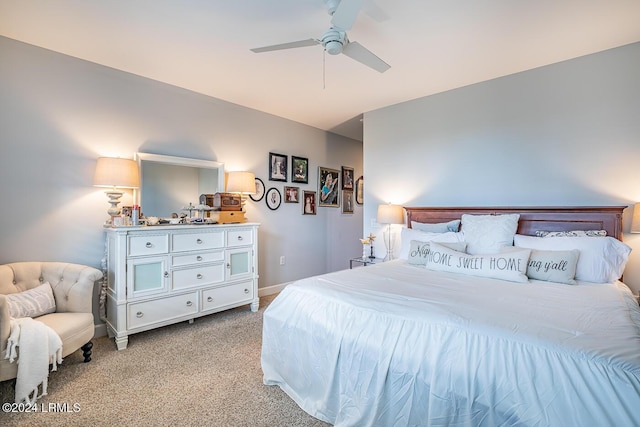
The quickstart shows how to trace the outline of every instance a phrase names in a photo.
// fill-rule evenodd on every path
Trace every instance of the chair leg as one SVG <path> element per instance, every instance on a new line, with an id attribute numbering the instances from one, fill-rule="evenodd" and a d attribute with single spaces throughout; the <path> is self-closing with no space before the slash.
<path id="1" fill-rule="evenodd" d="M 93 345 L 91 341 L 89 341 L 89 342 L 82 346 L 81 348 L 83 352 L 84 359 L 84 363 L 91 361 L 92 349 Z"/>

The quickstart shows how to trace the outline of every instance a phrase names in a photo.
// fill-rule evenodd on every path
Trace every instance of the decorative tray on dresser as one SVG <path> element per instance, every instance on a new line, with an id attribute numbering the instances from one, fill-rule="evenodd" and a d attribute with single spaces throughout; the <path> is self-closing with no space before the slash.
<path id="1" fill-rule="evenodd" d="M 248 304 L 254 313 L 259 309 L 257 259 L 258 223 L 241 223 L 220 225 L 187 225 L 114 228 L 106 229 L 106 288 L 104 292 L 107 332 L 115 341 L 119 351 L 127 347 L 129 335 L 182 321 L 193 321 L 194 318 Z"/>

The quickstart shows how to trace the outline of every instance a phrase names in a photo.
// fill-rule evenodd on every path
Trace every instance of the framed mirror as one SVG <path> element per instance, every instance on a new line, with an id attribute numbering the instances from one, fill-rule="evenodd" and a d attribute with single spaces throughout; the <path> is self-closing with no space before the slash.
<path id="1" fill-rule="evenodd" d="M 224 192 L 225 176 L 223 163 L 213 161 L 145 153 L 136 153 L 140 174 L 140 187 L 134 197 L 145 216 L 156 216 L 160 218 L 168 218 L 173 213 L 181 214 L 183 206 L 191 204 L 198 205 L 201 194 L 214 194 L 218 192 Z"/>

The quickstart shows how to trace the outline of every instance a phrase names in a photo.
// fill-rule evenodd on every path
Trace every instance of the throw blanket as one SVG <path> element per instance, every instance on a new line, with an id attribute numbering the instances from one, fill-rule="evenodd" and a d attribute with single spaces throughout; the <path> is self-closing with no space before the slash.
<path id="1" fill-rule="evenodd" d="M 53 371 L 57 370 L 57 364 L 62 363 L 62 343 L 60 338 L 54 330 L 42 323 L 28 318 L 11 319 L 11 331 L 9 336 L 5 358 L 12 362 L 17 358 L 18 367 L 15 392 L 15 403 L 25 403 L 34 404 L 38 398 L 47 394 L 49 366 L 51 363 Z M 42 394 L 38 396 L 38 387 L 42 383 Z M 19 356 L 16 347 L 20 347 Z"/>

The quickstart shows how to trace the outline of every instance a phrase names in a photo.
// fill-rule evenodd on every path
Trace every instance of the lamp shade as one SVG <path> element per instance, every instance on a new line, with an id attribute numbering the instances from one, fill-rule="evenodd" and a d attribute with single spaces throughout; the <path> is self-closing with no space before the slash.
<path id="1" fill-rule="evenodd" d="M 138 165 L 135 160 L 120 158 L 102 157 L 98 159 L 93 182 L 94 186 L 103 187 L 135 188 L 139 188 L 139 178 Z"/>
<path id="2" fill-rule="evenodd" d="M 242 171 L 233 171 L 228 173 L 227 182 L 227 192 L 255 194 L 256 192 L 255 177 L 254 173 L 250 172 Z"/>
<path id="3" fill-rule="evenodd" d="M 377 222 L 380 224 L 404 224 L 404 214 L 402 206 L 398 205 L 388 204 L 382 204 L 378 206 L 377 215 Z"/>
<path id="4" fill-rule="evenodd" d="M 630 229 L 630 233 L 640 233 L 640 203 L 635 203 L 633 211 L 633 215 Z"/>

